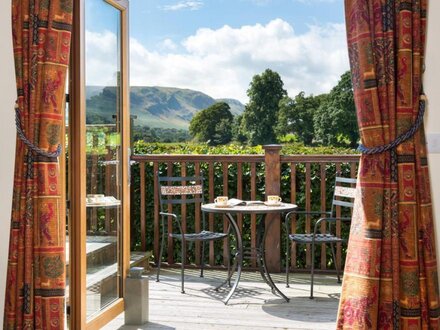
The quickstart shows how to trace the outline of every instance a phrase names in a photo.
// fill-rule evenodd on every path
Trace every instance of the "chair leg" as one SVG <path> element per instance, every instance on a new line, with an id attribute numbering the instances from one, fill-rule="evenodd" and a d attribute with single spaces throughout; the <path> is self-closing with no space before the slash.
<path id="1" fill-rule="evenodd" d="M 160 248 L 159 256 L 158 260 L 157 273 L 156 282 L 159 282 L 160 270 L 161 266 L 161 262 L 163 253 L 163 248 L 165 239 L 165 235 L 164 226 L 162 222 L 162 234 Z"/>
<path id="2" fill-rule="evenodd" d="M 315 243 L 313 240 L 312 244 L 311 267 L 311 286 L 310 295 L 310 299 L 311 299 L 315 298 L 313 296 L 314 278 L 314 267 L 315 249 Z"/>
<path id="3" fill-rule="evenodd" d="M 229 249 L 228 250 L 229 254 L 228 252 L 228 276 L 227 283 L 228 281 L 228 286 L 231 287 L 231 257 L 232 252 L 231 250 L 231 246 L 232 245 L 228 244 Z"/>
<path id="4" fill-rule="evenodd" d="M 204 276 L 204 267 L 205 263 L 204 258 L 205 260 L 204 256 L 205 248 L 205 241 L 202 241 L 202 247 L 201 260 L 201 264 L 200 277 L 203 278 Z"/>
<path id="5" fill-rule="evenodd" d="M 181 293 L 183 294 L 185 293 L 184 286 L 184 274 L 185 256 L 185 252 L 184 252 L 186 248 L 186 243 L 185 239 L 182 239 L 182 243 L 181 260 Z"/>
<path id="6" fill-rule="evenodd" d="M 288 288 L 290 287 L 289 283 L 290 259 L 290 251 L 291 243 L 289 238 L 287 234 L 286 247 L 286 288 Z"/>
<path id="7" fill-rule="evenodd" d="M 336 271 L 337 273 L 338 283 L 341 283 L 340 274 L 340 267 L 337 261 L 335 252 L 334 245 L 333 243 L 330 243 L 331 250 L 333 259 L 335 264 Z"/>

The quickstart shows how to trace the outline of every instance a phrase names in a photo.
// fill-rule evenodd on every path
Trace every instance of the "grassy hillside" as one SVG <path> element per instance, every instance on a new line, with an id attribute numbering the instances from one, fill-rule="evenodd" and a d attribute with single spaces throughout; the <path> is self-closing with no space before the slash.
<path id="1" fill-rule="evenodd" d="M 201 92 L 191 90 L 168 87 L 150 87 L 132 86 L 130 92 L 131 114 L 137 116 L 135 124 L 141 126 L 187 129 L 190 121 L 195 113 L 208 107 L 217 102 L 222 101 L 230 104 L 232 114 L 238 114 L 242 113 L 245 106 L 238 101 L 233 99 L 225 99 L 217 100 Z M 86 90 L 87 100 L 88 115 L 87 119 L 88 123 L 111 123 L 117 97 L 115 87 L 87 86 Z"/>

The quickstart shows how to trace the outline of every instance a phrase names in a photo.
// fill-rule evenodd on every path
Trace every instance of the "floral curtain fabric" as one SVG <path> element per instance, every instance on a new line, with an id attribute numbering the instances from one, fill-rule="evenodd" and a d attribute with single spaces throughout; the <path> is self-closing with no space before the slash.
<path id="1" fill-rule="evenodd" d="M 60 143 L 62 128 L 64 124 L 64 100 L 66 75 L 70 54 L 72 14 L 72 0 L 12 0 L 12 29 L 18 99 L 16 109 L 18 136 L 17 141 L 12 216 L 5 302 L 4 329 L 60 329 L 64 328 L 65 276 L 65 220 L 62 216 L 61 189 L 59 178 L 59 166 L 57 157 L 60 151 Z"/>
<path id="2" fill-rule="evenodd" d="M 439 329 L 439 294 L 434 232 L 426 148 L 423 125 L 405 141 L 387 151 L 380 147 L 392 143 L 411 130 L 417 121 L 421 122 L 419 110 L 423 111 L 422 78 L 424 63 L 427 0 L 345 0 L 348 44 L 360 135 L 366 153 L 362 155 L 358 178 L 358 191 L 353 217 L 337 323 L 338 329 Z M 378 150 L 368 149 L 379 146 Z"/>

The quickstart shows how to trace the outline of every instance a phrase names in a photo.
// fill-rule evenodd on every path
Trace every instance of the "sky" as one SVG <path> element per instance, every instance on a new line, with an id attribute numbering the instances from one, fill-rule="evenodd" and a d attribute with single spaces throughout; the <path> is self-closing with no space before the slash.
<path id="1" fill-rule="evenodd" d="M 130 85 L 135 86 L 160 86 L 186 88 L 201 91 L 215 98 L 235 98 L 246 104 L 248 100 L 246 93 L 253 76 L 269 68 L 279 73 L 290 96 L 294 96 L 303 91 L 307 94 L 318 94 L 330 91 L 344 72 L 349 69 L 345 30 L 343 0 L 155 0 L 130 0 Z M 116 46 L 116 32 L 114 22 L 106 11 L 93 9 L 93 4 L 103 0 L 88 0 L 91 13 L 86 26 L 87 34 L 88 60 L 93 61 L 92 71 L 88 75 L 90 84 L 101 85 L 114 78 L 105 76 L 101 67 L 107 64 L 104 44 Z"/>

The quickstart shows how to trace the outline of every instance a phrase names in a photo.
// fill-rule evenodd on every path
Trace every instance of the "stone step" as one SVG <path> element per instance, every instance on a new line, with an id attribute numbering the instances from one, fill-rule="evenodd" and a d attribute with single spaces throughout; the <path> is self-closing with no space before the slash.
<path id="1" fill-rule="evenodd" d="M 117 291 L 118 282 L 117 269 L 117 263 L 112 263 L 114 264 L 103 266 L 92 273 L 87 273 L 86 278 L 86 289 L 88 294 L 96 294 L 101 298 L 96 303 L 100 305 L 100 308 L 104 308 L 107 304 L 117 298 L 115 295 Z M 146 252 L 132 251 L 130 258 L 130 267 L 144 267 L 147 269 L 152 255 L 151 251 Z M 69 285 L 66 288 L 66 297 L 67 305 L 69 305 Z M 69 308 L 67 310 L 69 313 Z"/>
<path id="2" fill-rule="evenodd" d="M 98 269 L 104 267 L 104 266 L 113 264 L 117 259 L 117 236 L 87 236 L 86 241 L 86 258 L 88 272 L 95 268 Z M 69 271 L 69 236 L 66 239 L 66 271 Z"/>

